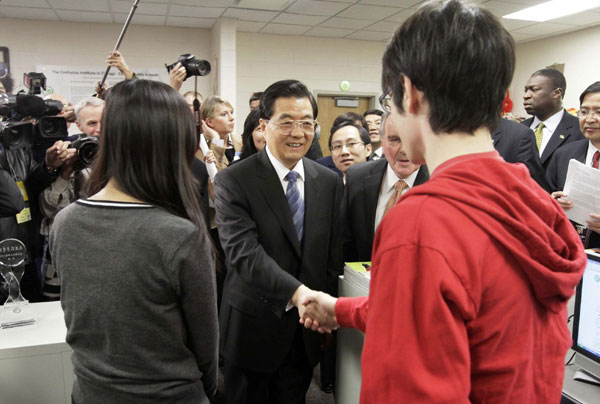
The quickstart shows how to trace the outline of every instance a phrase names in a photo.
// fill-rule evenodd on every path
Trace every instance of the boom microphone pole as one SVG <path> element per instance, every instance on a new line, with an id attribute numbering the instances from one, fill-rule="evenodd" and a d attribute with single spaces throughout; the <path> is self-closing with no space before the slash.
<path id="1" fill-rule="evenodd" d="M 118 50 L 130 23 L 134 13 L 138 6 L 139 0 L 135 0 L 130 11 L 115 45 L 113 52 Z M 106 70 L 102 79 L 99 86 L 101 90 L 107 78 L 111 66 L 107 66 Z"/>

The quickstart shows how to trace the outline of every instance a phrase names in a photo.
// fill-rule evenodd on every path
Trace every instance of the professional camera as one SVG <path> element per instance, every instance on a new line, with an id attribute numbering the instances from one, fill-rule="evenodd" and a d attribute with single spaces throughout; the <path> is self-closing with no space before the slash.
<path id="1" fill-rule="evenodd" d="M 194 55 L 190 54 L 182 54 L 176 62 L 170 65 L 165 65 L 169 74 L 178 62 L 179 63 L 186 68 L 186 76 L 184 80 L 186 80 L 190 77 L 195 76 L 205 76 L 209 74 L 211 70 L 211 67 L 209 62 L 205 60 L 196 59 Z"/>
<path id="2" fill-rule="evenodd" d="M 43 73 L 31 72 L 29 73 L 24 73 L 23 81 L 24 85 L 28 88 L 30 94 L 41 94 L 41 90 L 46 88 L 46 77 Z"/>
<path id="3" fill-rule="evenodd" d="M 21 93 L 14 95 L 0 94 L 0 140 L 6 149 L 11 150 L 45 144 L 51 144 L 58 140 L 64 140 L 68 137 L 66 120 L 62 117 L 52 116 L 61 112 L 64 104 L 55 100 L 44 100 L 34 95 Z M 30 118 L 35 118 L 35 123 L 25 120 Z"/>
<path id="4" fill-rule="evenodd" d="M 80 162 L 82 163 L 84 167 L 89 167 L 92 163 L 94 159 L 98 149 L 98 137 L 88 136 L 84 134 L 80 134 L 78 139 L 72 142 L 70 147 L 76 149 L 77 149 Z"/>

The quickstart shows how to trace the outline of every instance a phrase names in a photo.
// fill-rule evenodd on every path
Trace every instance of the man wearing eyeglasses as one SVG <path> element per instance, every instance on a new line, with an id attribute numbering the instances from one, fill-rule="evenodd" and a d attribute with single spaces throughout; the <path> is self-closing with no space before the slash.
<path id="1" fill-rule="evenodd" d="M 392 123 L 388 112 L 382 118 L 382 147 L 385 158 L 352 167 L 347 172 L 346 183 L 342 205 L 342 219 L 344 226 L 344 260 L 348 262 L 363 261 L 371 261 L 371 254 L 375 232 L 379 224 L 385 215 L 408 190 L 427 181 L 430 176 L 426 166 L 420 166 L 409 161 L 403 147 L 398 131 Z"/>
<path id="2" fill-rule="evenodd" d="M 344 182 L 346 181 L 346 174 L 349 168 L 354 165 L 360 163 L 365 162 L 371 153 L 370 135 L 365 128 L 350 121 L 344 121 L 331 128 L 331 135 L 329 139 L 329 146 L 333 162 L 336 168 L 343 174 Z"/>
<path id="3" fill-rule="evenodd" d="M 555 151 L 564 145 L 583 138 L 579 125 L 578 119 L 570 114 L 563 108 L 562 103 L 566 88 L 566 81 L 564 75 L 556 69 L 547 68 L 534 72 L 525 85 L 524 106 L 527 113 L 534 116 L 521 123 L 534 131 L 536 143 L 543 167 L 546 171 L 551 158 Z"/>
<path id="4" fill-rule="evenodd" d="M 553 191 L 552 195 L 565 211 L 572 209 L 575 205 L 569 198 L 568 194 L 563 191 L 570 159 L 574 159 L 588 166 L 598 169 L 600 157 L 600 82 L 595 82 L 584 90 L 580 97 L 579 124 L 585 139 L 573 142 L 563 147 L 555 153 L 548 167 L 547 176 Z M 595 213 L 591 214 L 586 223 L 580 224 L 586 226 L 582 233 L 585 246 L 590 249 L 600 247 L 600 206 L 598 206 Z"/>
<path id="5" fill-rule="evenodd" d="M 320 357 L 321 335 L 303 328 L 299 323 L 299 317 L 306 308 L 297 304 L 303 295 L 314 289 L 325 289 L 335 294 L 337 279 L 343 268 L 339 216 L 342 194 L 342 181 L 336 173 L 304 157 L 313 140 L 318 109 L 314 97 L 300 81 L 286 80 L 274 83 L 265 90 L 260 102 L 261 127 L 265 133 L 267 144 L 262 151 L 220 172 L 215 179 L 216 219 L 228 269 L 220 311 L 221 349 L 225 365 L 225 391 L 229 403 L 304 403 L 314 368 Z"/>

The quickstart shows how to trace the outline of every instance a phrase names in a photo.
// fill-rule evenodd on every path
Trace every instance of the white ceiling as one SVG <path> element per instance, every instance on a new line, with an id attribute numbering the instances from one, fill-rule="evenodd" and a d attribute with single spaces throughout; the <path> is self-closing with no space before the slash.
<path id="1" fill-rule="evenodd" d="M 204 28 L 210 28 L 219 16 L 238 18 L 238 31 L 272 34 L 343 38 L 379 41 L 387 41 L 395 30 L 423 1 L 415 0 L 334 0 L 330 1 L 314 0 L 141 0 L 132 22 L 136 24 Z M 123 24 L 134 0 L 0 0 L 0 17 L 25 19 Z M 517 42 L 523 42 L 568 32 L 600 24 L 600 7 L 577 14 L 543 23 L 515 20 L 502 20 Z M 498 17 L 540 3 L 545 0 L 475 0 L 489 9 Z"/>

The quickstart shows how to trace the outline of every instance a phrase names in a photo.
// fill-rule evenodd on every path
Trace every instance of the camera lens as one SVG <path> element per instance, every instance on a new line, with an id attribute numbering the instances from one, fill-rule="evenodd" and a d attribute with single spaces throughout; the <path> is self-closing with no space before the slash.
<path id="1" fill-rule="evenodd" d="M 194 59 L 189 61 L 186 67 L 187 69 L 187 74 L 191 76 L 205 76 L 209 74 L 211 69 L 210 63 L 205 60 Z"/>
<path id="2" fill-rule="evenodd" d="M 80 148 L 78 152 L 79 160 L 86 166 L 90 166 L 92 163 L 96 154 L 98 147 L 97 142 L 88 142 L 83 144 Z"/>

